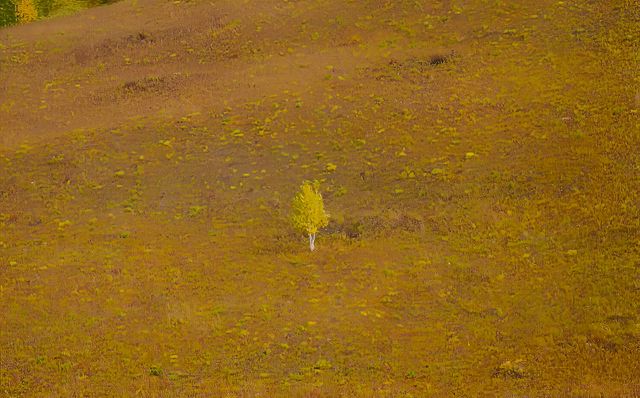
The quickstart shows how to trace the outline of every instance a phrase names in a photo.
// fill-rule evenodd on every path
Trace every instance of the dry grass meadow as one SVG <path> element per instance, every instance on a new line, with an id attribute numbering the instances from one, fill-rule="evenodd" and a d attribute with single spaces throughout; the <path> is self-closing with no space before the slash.
<path id="1" fill-rule="evenodd" d="M 0 396 L 18 397 L 639 397 L 640 385 L 640 6 L 633 0 L 422 1 L 252 0 L 172 1 L 126 0 L 68 16 L 0 29 Z M 291 200 L 304 179 L 319 179 L 331 222 L 319 233 L 315 252 L 290 222 Z"/>

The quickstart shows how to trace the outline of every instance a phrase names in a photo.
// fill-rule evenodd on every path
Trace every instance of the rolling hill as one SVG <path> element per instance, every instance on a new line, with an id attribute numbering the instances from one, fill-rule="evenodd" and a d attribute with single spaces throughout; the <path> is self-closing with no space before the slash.
<path id="1" fill-rule="evenodd" d="M 634 1 L 341 1 L 329 0 L 125 1 L 75 14 L 0 30 L 0 389 L 7 396 L 298 396 L 302 397 L 543 396 L 634 396 L 640 393 L 640 58 L 640 7 Z M 290 221 L 291 201 L 303 180 L 319 180 L 331 223 L 319 233 L 314 253 Z"/>

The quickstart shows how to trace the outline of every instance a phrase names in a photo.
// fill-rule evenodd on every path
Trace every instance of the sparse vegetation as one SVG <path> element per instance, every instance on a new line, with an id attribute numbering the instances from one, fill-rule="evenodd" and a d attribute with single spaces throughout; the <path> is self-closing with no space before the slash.
<path id="1" fill-rule="evenodd" d="M 507 2 L 466 1 L 217 1 L 123 2 L 57 19 L 37 0 L 38 21 L 0 29 L 0 395 L 11 397 L 134 396 L 147 397 L 467 397 L 484 396 L 633 397 L 640 391 L 640 246 L 639 99 L 637 84 L 640 25 L 637 2 L 623 0 Z M 312 254 L 291 223 L 291 200 L 309 175 L 320 179 L 322 196 L 331 215 Z"/>

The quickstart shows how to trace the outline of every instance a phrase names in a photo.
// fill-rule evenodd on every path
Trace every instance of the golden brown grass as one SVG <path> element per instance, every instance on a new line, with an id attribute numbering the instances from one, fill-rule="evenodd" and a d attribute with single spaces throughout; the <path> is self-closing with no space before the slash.
<path id="1" fill-rule="evenodd" d="M 423 4 L 419 2 L 237 1 L 153 3 L 120 3 L 68 17 L 0 30 L 0 392 L 7 396 L 239 396 L 362 397 L 481 396 L 635 396 L 640 394 L 640 328 L 639 297 L 640 231 L 638 93 L 639 9 L 633 2 L 552 1 L 487 4 L 478 1 Z M 289 223 L 291 199 L 304 179 L 321 179 L 330 225 L 319 233 L 317 250 L 310 254 L 306 241 Z"/>

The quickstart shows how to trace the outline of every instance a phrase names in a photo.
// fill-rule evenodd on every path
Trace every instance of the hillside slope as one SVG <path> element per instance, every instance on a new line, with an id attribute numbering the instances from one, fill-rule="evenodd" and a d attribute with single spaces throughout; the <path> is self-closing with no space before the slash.
<path id="1" fill-rule="evenodd" d="M 159 2 L 125 1 L 66 17 L 0 30 L 0 391 L 9 396 L 492 396 L 508 394 L 538 396 L 630 396 L 640 392 L 640 157 L 640 88 L 640 8 L 633 2 L 532 1 L 516 3 L 475 1 L 266 1 Z M 310 254 L 304 238 L 289 225 L 290 202 L 303 179 L 320 179 L 331 224 L 319 234 L 316 251 Z"/>

